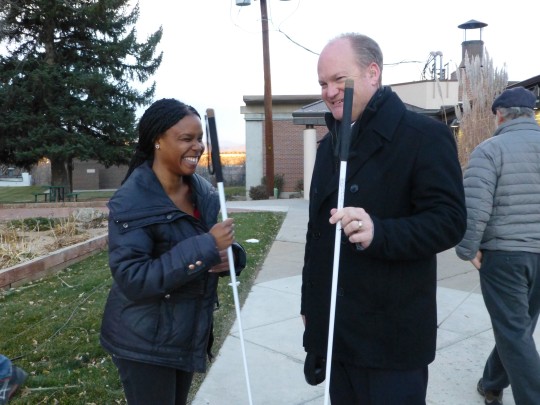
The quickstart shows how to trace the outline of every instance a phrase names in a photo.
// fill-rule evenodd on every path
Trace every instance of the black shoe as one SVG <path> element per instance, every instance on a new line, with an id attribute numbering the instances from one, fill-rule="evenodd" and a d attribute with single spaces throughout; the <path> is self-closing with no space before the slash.
<path id="1" fill-rule="evenodd" d="M 482 378 L 480 378 L 477 384 L 477 389 L 478 393 L 484 397 L 485 399 L 484 403 L 487 405 L 502 405 L 503 390 L 491 390 L 485 391 L 483 387 L 482 380 Z"/>
<path id="2" fill-rule="evenodd" d="M 0 382 L 0 405 L 8 404 L 9 399 L 11 399 L 17 390 L 25 381 L 27 377 L 27 373 L 20 368 L 16 366 L 12 366 L 12 374 L 10 378 Z"/>

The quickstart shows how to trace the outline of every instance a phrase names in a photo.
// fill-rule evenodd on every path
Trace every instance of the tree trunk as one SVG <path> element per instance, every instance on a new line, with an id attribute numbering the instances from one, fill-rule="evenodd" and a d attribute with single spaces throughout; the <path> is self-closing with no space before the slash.
<path id="1" fill-rule="evenodd" d="M 73 191 L 73 175 L 74 165 L 73 160 L 71 157 L 68 159 L 67 166 L 68 184 L 66 189 L 68 193 L 72 193 Z"/>
<path id="2" fill-rule="evenodd" d="M 51 161 L 51 185 L 58 186 L 64 186 L 68 190 L 69 183 L 68 176 L 67 163 L 64 159 L 60 158 L 52 158 Z"/>

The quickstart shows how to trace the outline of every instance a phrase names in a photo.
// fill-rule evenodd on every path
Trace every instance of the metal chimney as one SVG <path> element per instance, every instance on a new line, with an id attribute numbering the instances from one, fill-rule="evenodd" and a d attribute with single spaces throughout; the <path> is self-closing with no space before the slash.
<path id="1" fill-rule="evenodd" d="M 482 29 L 488 25 L 488 24 L 474 20 L 470 20 L 460 25 L 457 27 L 464 30 L 464 40 L 462 43 L 462 59 L 461 63 L 459 67 L 463 68 L 465 64 L 464 62 L 466 54 L 470 59 L 474 56 L 479 56 L 481 60 L 483 57 L 484 43 L 482 40 Z M 467 31 L 472 29 L 479 29 L 479 35 L 478 39 L 471 40 L 467 40 Z"/>

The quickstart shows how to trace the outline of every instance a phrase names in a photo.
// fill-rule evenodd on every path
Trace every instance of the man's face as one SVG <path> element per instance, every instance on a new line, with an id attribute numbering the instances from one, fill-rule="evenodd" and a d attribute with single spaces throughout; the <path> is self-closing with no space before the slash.
<path id="1" fill-rule="evenodd" d="M 373 63 L 370 67 L 362 69 L 357 62 L 354 52 L 348 39 L 337 39 L 326 46 L 321 53 L 318 62 L 318 75 L 322 98 L 335 119 L 341 120 L 343 116 L 343 107 L 345 82 L 348 78 L 354 80 L 353 105 L 351 118 L 354 122 L 364 110 L 367 104 L 379 86 L 378 82 L 380 73 L 377 65 Z"/>

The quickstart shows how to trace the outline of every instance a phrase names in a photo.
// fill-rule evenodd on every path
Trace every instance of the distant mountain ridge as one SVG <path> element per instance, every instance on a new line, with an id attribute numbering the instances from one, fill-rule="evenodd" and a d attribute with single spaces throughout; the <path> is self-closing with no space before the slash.
<path id="1" fill-rule="evenodd" d="M 245 143 L 241 143 L 224 139 L 220 141 L 220 152 L 245 152 L 246 148 Z"/>

